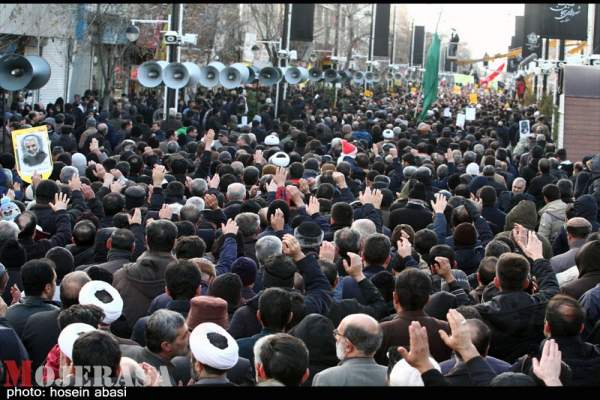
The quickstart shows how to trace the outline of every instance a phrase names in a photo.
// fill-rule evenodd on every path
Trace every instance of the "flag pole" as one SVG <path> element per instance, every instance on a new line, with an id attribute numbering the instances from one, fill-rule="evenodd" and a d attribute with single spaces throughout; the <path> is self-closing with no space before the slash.
<path id="1" fill-rule="evenodd" d="M 417 118 L 417 113 L 418 107 L 421 102 L 422 99 L 423 101 L 423 77 L 421 80 L 421 84 L 419 89 L 419 93 L 417 99 L 417 104 L 415 108 L 415 113 L 414 118 Z M 435 35 L 437 35 L 438 28 L 441 17 L 443 10 L 443 6 L 440 6 L 440 11 L 439 13 L 437 23 L 436 21 Z M 425 53 L 424 56 L 425 58 Z"/>

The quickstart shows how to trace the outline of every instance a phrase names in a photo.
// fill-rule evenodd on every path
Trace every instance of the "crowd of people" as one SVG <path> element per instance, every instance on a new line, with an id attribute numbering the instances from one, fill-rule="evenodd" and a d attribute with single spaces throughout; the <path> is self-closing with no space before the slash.
<path id="1" fill-rule="evenodd" d="M 423 121 L 417 120 L 419 97 L 404 85 L 388 91 L 376 87 L 371 98 L 348 88 L 341 89 L 333 106 L 327 94 L 309 85 L 302 89 L 294 87 L 275 116 L 271 95 L 260 91 L 203 91 L 162 115 L 160 100 L 152 95 L 113 99 L 105 110 L 91 91 L 71 101 L 31 107 L 18 97 L 10 107 L 8 130 L 2 141 L 0 184 L 0 351 L 2 380 L 7 379 L 7 360 L 43 369 L 43 383 L 76 385 L 99 378 L 85 366 L 107 366 L 110 373 L 104 384 L 231 386 L 523 386 L 597 385 L 600 380 L 600 236 L 599 232 L 600 154 L 573 161 L 553 141 L 548 119 L 534 105 L 522 106 L 508 92 L 480 91 L 475 118 L 457 127 L 455 116 L 469 104 L 468 93 L 457 94 L 444 87 Z M 42 125 L 48 128 L 54 169 L 46 180 L 36 172 L 29 185 L 18 175 L 9 132 Z M 518 121 L 529 119 L 532 134 L 521 135 Z"/>

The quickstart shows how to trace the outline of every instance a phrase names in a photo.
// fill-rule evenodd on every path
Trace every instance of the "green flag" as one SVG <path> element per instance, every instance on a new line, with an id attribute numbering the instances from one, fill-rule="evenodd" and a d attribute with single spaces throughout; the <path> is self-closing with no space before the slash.
<path id="1" fill-rule="evenodd" d="M 438 82 L 438 73 L 440 53 L 440 40 L 438 34 L 435 33 L 430 47 L 428 51 L 427 58 L 426 69 L 422 83 L 423 103 L 423 110 L 419 117 L 419 121 L 423 121 L 429 108 L 437 100 Z"/>

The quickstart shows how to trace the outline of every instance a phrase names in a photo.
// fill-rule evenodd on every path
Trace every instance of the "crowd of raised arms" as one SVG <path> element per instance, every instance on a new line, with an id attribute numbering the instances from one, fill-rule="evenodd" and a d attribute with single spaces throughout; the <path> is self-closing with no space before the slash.
<path id="1" fill-rule="evenodd" d="M 0 158 L 0 214 L 0 353 L 3 383 L 8 372 L 6 361 L 32 362 L 32 372 L 44 368 L 35 380 L 70 386 L 96 377 L 82 366 L 108 366 L 111 384 L 229 386 L 420 386 L 595 385 L 600 383 L 600 237 L 599 232 L 600 154 L 569 161 L 566 149 L 556 148 L 549 119 L 534 106 L 522 106 L 511 92 L 480 91 L 475 118 L 458 127 L 455 116 L 469 104 L 469 93 L 456 94 L 443 86 L 430 110 L 418 121 L 418 95 L 404 85 L 390 93 L 377 88 L 371 98 L 345 87 L 334 97 L 310 86 L 290 92 L 274 116 L 274 94 L 249 89 L 243 92 L 205 91 L 165 113 L 154 95 L 110 99 L 105 110 L 91 91 L 69 103 L 26 105 L 21 97 L 9 106 L 7 131 L 47 125 L 54 171 L 46 179 L 34 172 L 29 185 L 19 176 L 9 133 L 4 136 Z M 518 124 L 529 119 L 532 133 L 522 135 Z"/>

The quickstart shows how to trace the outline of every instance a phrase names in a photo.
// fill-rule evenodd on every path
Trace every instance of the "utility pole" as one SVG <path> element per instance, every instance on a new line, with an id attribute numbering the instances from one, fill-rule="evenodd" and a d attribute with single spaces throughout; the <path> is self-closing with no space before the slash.
<path id="1" fill-rule="evenodd" d="M 547 59 L 548 61 L 550 43 L 550 39 L 544 39 L 543 59 L 546 61 Z M 546 95 L 547 86 L 548 74 L 544 72 L 543 76 L 542 91 L 542 97 Z"/>
<path id="2" fill-rule="evenodd" d="M 375 4 L 372 4 L 371 19 L 371 28 L 369 40 L 368 66 L 367 71 L 372 72 L 373 68 L 372 64 L 373 60 L 373 50 L 374 42 L 375 26 L 376 12 L 376 8 Z M 365 91 L 367 88 L 367 83 L 365 78 Z"/>
<path id="3" fill-rule="evenodd" d="M 392 33 L 392 47 L 391 51 L 390 64 L 395 64 L 396 46 L 396 39 L 397 35 L 396 26 L 396 13 L 397 15 L 396 9 L 393 4 L 391 4 L 391 8 L 393 11 Z"/>
<path id="4" fill-rule="evenodd" d="M 169 29 L 174 30 L 172 29 L 178 30 L 179 35 L 181 35 L 180 28 L 181 24 L 180 23 L 181 14 L 180 16 L 180 5 L 176 3 L 173 3 Z M 168 115 L 168 111 L 169 109 L 177 106 L 177 90 L 168 88 L 166 90 L 166 113 L 164 117 L 166 119 Z M 179 44 L 167 46 L 168 55 L 168 59 L 169 63 L 173 63 L 178 62 L 179 48 L 178 50 Z"/>
<path id="5" fill-rule="evenodd" d="M 290 36 L 291 26 L 291 4 L 285 2 L 284 9 L 284 20 L 281 44 L 280 50 L 285 49 L 288 53 L 287 57 L 289 57 Z M 286 95 L 287 84 L 283 78 L 277 85 L 275 113 L 275 117 L 277 118 L 277 112 L 280 108 L 279 99 L 285 100 Z M 287 66 L 287 58 L 282 59 L 278 53 L 278 62 L 279 66 L 283 69 Z M 280 97 L 280 95 L 282 88 L 283 83 L 283 93 Z"/>

